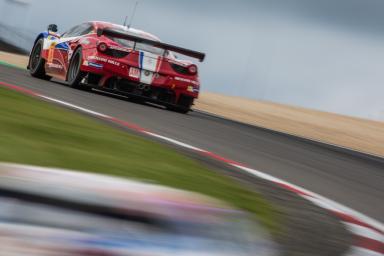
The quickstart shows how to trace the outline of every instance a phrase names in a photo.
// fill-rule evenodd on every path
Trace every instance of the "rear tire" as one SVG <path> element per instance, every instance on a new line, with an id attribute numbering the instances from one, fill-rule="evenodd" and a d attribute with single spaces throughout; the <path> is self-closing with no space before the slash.
<path id="1" fill-rule="evenodd" d="M 28 65 L 29 69 L 29 73 L 34 77 L 46 80 L 50 80 L 51 78 L 50 76 L 46 75 L 45 68 L 45 60 L 41 55 L 43 48 L 44 39 L 40 38 L 35 44 L 32 49 L 29 59 Z"/>
<path id="2" fill-rule="evenodd" d="M 187 114 L 191 109 L 190 108 L 180 107 L 172 106 L 168 106 L 167 109 L 171 111 L 183 114 Z"/>
<path id="3" fill-rule="evenodd" d="M 75 50 L 71 59 L 67 74 L 67 81 L 69 86 L 73 88 L 82 89 L 86 89 L 86 86 L 85 86 L 81 84 L 81 80 L 85 77 L 86 73 L 81 71 L 80 69 L 82 62 L 82 51 L 81 47 L 80 47 Z"/>
<path id="4" fill-rule="evenodd" d="M 170 110 L 179 113 L 186 114 L 190 111 L 192 106 L 194 102 L 194 98 L 186 95 L 181 95 L 178 100 L 176 105 L 166 107 Z"/>

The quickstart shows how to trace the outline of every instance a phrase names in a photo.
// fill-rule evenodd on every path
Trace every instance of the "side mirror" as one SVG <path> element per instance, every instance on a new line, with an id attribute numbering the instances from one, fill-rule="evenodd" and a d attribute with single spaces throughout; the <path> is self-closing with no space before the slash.
<path id="1" fill-rule="evenodd" d="M 47 28 L 48 31 L 57 32 L 58 30 L 57 25 L 55 24 L 51 24 L 49 25 L 48 26 L 48 30 Z"/>

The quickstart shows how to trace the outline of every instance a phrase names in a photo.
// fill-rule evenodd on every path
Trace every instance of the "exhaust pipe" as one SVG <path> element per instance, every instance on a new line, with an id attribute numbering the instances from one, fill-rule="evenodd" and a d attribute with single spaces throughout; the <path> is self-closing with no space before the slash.
<path id="1" fill-rule="evenodd" d="M 142 90 L 147 91 L 150 89 L 150 86 L 146 84 L 139 84 L 138 87 L 138 89 Z"/>

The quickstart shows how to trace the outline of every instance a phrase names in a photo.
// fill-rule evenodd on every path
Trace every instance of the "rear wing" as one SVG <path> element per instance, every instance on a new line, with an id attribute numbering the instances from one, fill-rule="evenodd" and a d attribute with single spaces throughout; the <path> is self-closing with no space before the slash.
<path id="1" fill-rule="evenodd" d="M 205 54 L 197 51 L 191 50 L 184 48 L 161 42 L 136 36 L 134 35 L 118 31 L 113 29 L 106 28 L 104 29 L 97 29 L 97 34 L 99 37 L 102 35 L 110 36 L 142 43 L 150 45 L 158 48 L 175 52 L 179 53 L 183 55 L 198 59 L 201 63 L 204 60 L 205 56 Z"/>

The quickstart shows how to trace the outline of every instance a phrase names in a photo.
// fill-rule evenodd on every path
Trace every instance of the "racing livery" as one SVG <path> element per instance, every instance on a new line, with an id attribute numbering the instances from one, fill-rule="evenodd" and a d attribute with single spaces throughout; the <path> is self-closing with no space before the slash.
<path id="1" fill-rule="evenodd" d="M 75 88 L 84 89 L 96 88 L 102 90 L 120 94 L 136 99 L 157 103 L 165 106 L 169 109 L 183 113 L 187 113 L 198 96 L 200 88 L 197 66 L 190 61 L 178 59 L 175 54 L 179 54 L 202 61 L 206 58 L 203 53 L 164 43 L 155 36 L 143 31 L 111 23 L 110 22 L 87 22 L 74 27 L 61 35 L 57 34 L 57 25 L 49 25 L 48 31 L 38 34 L 29 58 L 28 68 L 32 76 L 48 80 L 52 78 L 67 81 L 68 85 Z"/>

